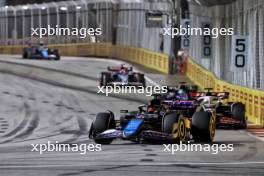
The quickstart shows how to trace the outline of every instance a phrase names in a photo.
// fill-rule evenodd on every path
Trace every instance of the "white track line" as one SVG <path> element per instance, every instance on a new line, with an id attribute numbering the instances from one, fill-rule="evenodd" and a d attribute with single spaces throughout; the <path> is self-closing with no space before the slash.
<path id="1" fill-rule="evenodd" d="M 246 131 L 240 130 L 240 132 L 248 135 L 249 136 L 259 140 L 263 142 L 264 142 L 264 138 L 256 136 L 256 135 L 251 134 L 251 133 Z"/>
<path id="2" fill-rule="evenodd" d="M 178 166 L 185 165 L 227 165 L 263 165 L 264 163 L 264 161 L 255 161 L 251 162 L 161 162 L 153 163 L 149 162 L 133 163 L 121 164 L 103 165 L 100 166 L 130 166 L 132 165 L 135 166 L 175 166 L 180 165 Z M 86 164 L 80 165 L 82 164 L 74 165 L 61 164 L 49 165 L 32 165 L 14 166 L 9 166 L 11 165 L 4 166 L 0 166 L 1 169 L 11 169 L 9 168 L 15 169 L 24 168 L 22 169 L 29 168 L 47 168 L 66 167 L 81 167 L 94 166 L 98 166 L 98 163 L 88 163 L 90 164 Z"/>
<path id="3" fill-rule="evenodd" d="M 264 134 L 264 131 L 260 132 L 255 131 L 257 132 L 251 131 L 251 133 L 258 134 Z"/>
<path id="4" fill-rule="evenodd" d="M 145 79 L 150 83 L 155 86 L 162 86 L 147 76 L 145 74 Z"/>
<path id="5" fill-rule="evenodd" d="M 264 161 L 255 161 L 251 162 L 181 162 L 183 163 L 172 162 L 156 163 L 151 163 L 145 162 L 146 163 L 141 163 L 138 165 L 241 165 L 258 164 L 264 164 Z"/>

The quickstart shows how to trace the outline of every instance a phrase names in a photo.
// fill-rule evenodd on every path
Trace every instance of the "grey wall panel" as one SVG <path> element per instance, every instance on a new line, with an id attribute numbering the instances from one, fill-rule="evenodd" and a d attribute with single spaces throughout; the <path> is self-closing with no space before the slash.
<path id="1" fill-rule="evenodd" d="M 238 0 L 231 4 L 209 7 L 199 6 L 194 4 L 190 4 L 191 22 L 193 26 L 198 26 L 204 18 L 208 17 L 211 19 L 213 27 L 217 27 L 234 28 L 234 35 L 248 35 L 250 43 L 249 53 L 250 65 L 251 69 L 247 72 L 241 73 L 230 71 L 231 47 L 231 36 L 222 36 L 216 39 L 213 39 L 213 54 L 211 62 L 210 69 L 216 76 L 229 82 L 258 89 L 264 89 L 263 81 L 264 77 L 263 56 L 264 48 L 263 44 L 264 40 L 263 26 L 264 16 L 263 12 L 264 6 L 264 1 L 260 0 L 249 1 L 245 0 Z M 190 50 L 190 55 L 199 63 L 204 66 L 205 66 L 201 59 L 200 52 L 201 38 L 192 35 L 192 42 Z"/>

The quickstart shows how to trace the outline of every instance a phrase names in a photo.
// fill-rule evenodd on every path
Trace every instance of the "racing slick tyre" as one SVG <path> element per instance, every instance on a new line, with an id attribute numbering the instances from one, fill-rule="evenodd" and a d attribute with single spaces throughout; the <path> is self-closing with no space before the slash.
<path id="1" fill-rule="evenodd" d="M 172 113 L 165 115 L 163 119 L 162 127 L 162 131 L 169 134 L 172 134 L 172 138 L 176 140 L 185 141 L 187 137 L 187 132 L 182 114 L 176 113 Z"/>
<path id="2" fill-rule="evenodd" d="M 106 73 L 101 73 L 100 82 L 100 86 L 107 86 L 109 81 L 110 81 L 110 74 Z"/>
<path id="3" fill-rule="evenodd" d="M 245 129 L 247 126 L 247 122 L 245 113 L 246 109 L 245 111 L 245 105 L 241 103 L 234 103 L 232 106 L 231 112 L 234 118 L 238 119 L 238 121 L 239 119 L 241 123 L 240 124 L 238 127 L 238 128 Z"/>
<path id="4" fill-rule="evenodd" d="M 22 57 L 23 59 L 27 59 L 28 57 L 28 53 L 25 51 L 24 50 Z"/>
<path id="5" fill-rule="evenodd" d="M 141 87 L 142 85 L 145 89 L 146 86 L 146 82 L 145 79 L 144 74 L 140 73 L 135 73 L 129 76 L 129 82 L 137 82 L 142 84 Z"/>
<path id="6" fill-rule="evenodd" d="M 49 48 L 48 51 L 49 54 L 52 54 L 56 56 L 53 60 L 57 61 L 60 60 L 60 55 L 58 49 Z"/>
<path id="7" fill-rule="evenodd" d="M 141 85 L 145 88 L 146 87 L 146 83 L 145 79 L 144 74 L 140 74 L 139 72 L 138 76 L 139 82 L 143 84 Z"/>
<path id="8" fill-rule="evenodd" d="M 58 55 L 55 56 L 57 57 L 53 60 L 57 61 L 60 60 L 60 56 Z"/>
<path id="9" fill-rule="evenodd" d="M 112 139 L 104 139 L 96 138 L 96 135 L 105 131 L 106 130 L 110 129 L 114 129 L 116 126 L 113 113 L 111 112 L 101 112 L 96 115 L 96 119 L 95 120 L 92 124 L 90 131 L 90 135 L 94 136 L 93 137 L 95 142 L 99 144 L 109 144 L 114 140 Z"/>
<path id="10" fill-rule="evenodd" d="M 193 116 L 192 117 L 192 124 L 191 131 L 193 138 L 195 142 L 212 142 L 214 138 L 216 125 L 216 120 L 215 116 L 211 116 L 213 115 L 209 112 L 206 112 L 202 111 L 200 112 L 195 112 Z"/>

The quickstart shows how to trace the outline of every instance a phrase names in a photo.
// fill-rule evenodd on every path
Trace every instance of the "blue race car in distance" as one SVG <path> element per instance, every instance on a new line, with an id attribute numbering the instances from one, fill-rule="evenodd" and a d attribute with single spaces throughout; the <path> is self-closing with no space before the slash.
<path id="1" fill-rule="evenodd" d="M 23 53 L 22 57 L 25 59 L 36 59 L 53 60 L 60 60 L 60 55 L 58 49 L 55 49 L 49 48 L 42 43 L 41 43 L 37 46 L 33 46 L 29 45 L 28 47 L 24 48 L 23 49 Z"/>

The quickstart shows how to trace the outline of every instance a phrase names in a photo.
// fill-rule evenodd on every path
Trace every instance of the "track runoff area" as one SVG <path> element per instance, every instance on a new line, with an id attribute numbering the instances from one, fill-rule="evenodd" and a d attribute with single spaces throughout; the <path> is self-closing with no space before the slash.
<path id="1" fill-rule="evenodd" d="M 213 143 L 196 142 L 192 139 L 179 142 L 164 141 L 160 143 L 152 142 L 144 142 L 137 140 L 124 140 L 120 139 L 114 140 L 109 145 L 97 143 L 88 137 L 91 125 L 95 120 L 97 113 L 111 110 L 115 115 L 116 121 L 120 120 L 120 110 L 128 110 L 129 112 L 137 110 L 139 105 L 146 104 L 153 98 L 145 93 L 136 93 L 125 94 L 117 93 L 111 93 L 107 96 L 98 92 L 100 84 L 100 72 L 107 72 L 107 66 L 117 68 L 125 62 L 107 59 L 72 57 L 61 57 L 59 61 L 50 61 L 23 59 L 18 55 L 1 55 L 0 74 L 2 100 L 0 121 L 1 125 L 0 149 L 1 153 L 1 175 L 15 175 L 22 173 L 36 175 L 145 175 L 172 175 L 176 173 L 180 175 L 189 175 L 195 173 L 199 175 L 228 175 L 232 174 L 239 175 L 263 175 L 264 157 L 263 151 L 264 145 L 262 139 L 253 134 L 247 129 L 235 129 L 231 128 L 221 129 L 216 129 Z M 133 72 L 144 73 L 147 86 L 154 86 L 175 85 L 179 82 L 185 81 L 191 84 L 184 76 L 172 76 L 159 73 L 139 66 L 135 66 L 125 63 L 125 66 L 133 66 Z"/>

